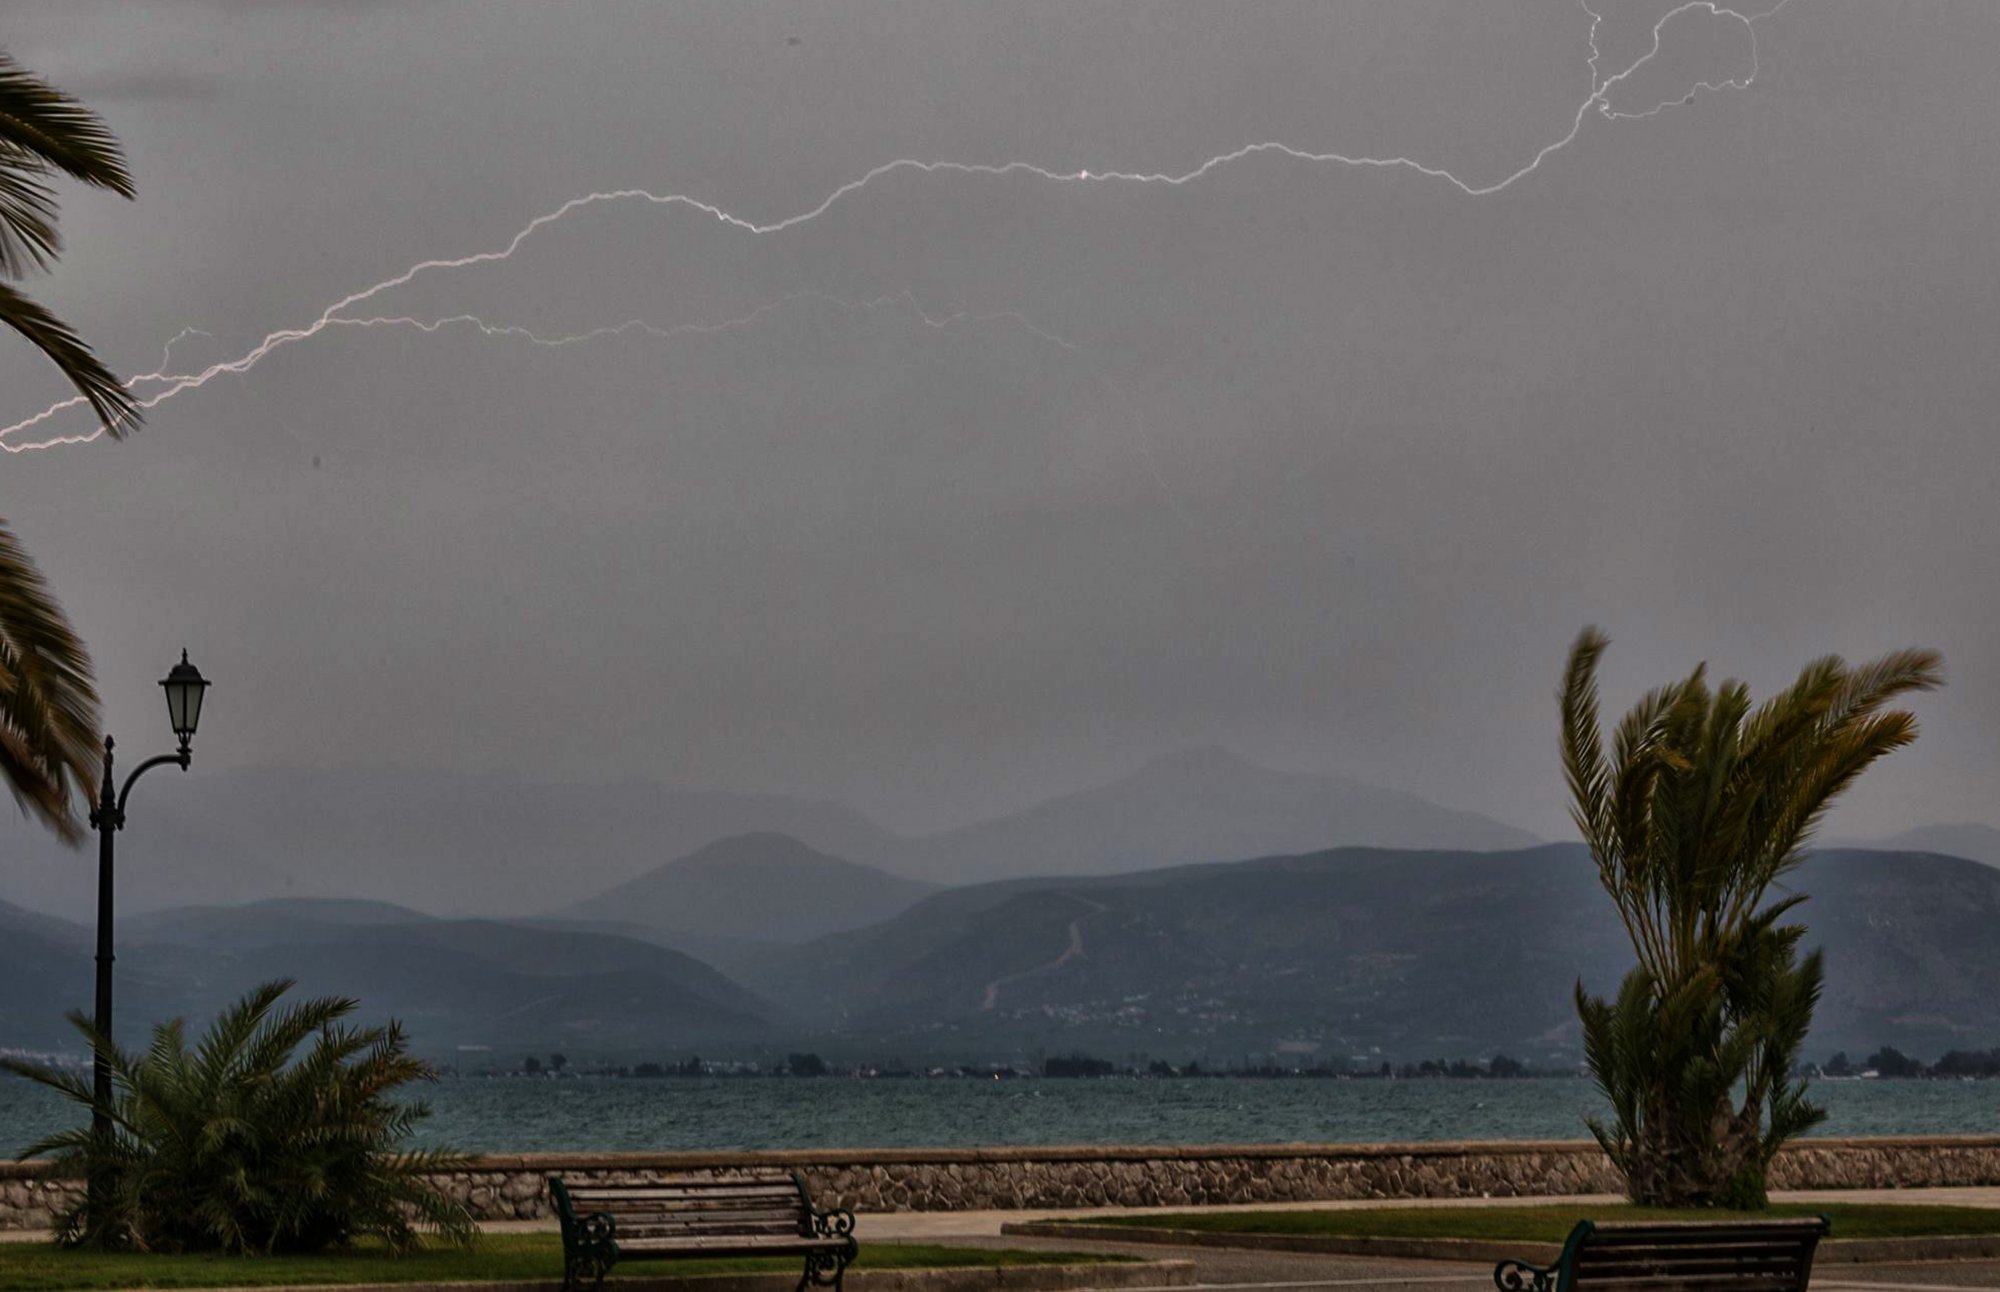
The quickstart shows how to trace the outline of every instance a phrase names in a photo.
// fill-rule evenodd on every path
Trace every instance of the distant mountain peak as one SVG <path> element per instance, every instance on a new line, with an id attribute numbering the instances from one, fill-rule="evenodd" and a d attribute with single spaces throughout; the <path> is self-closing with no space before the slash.
<path id="1" fill-rule="evenodd" d="M 2000 829 L 1981 822 L 1957 822 L 1920 826 L 1881 840 L 1853 845 L 1858 847 L 1932 853 L 1966 858 L 2000 868 Z"/>
<path id="2" fill-rule="evenodd" d="M 791 835 L 776 831 L 752 831 L 716 839 L 667 864 L 674 867 L 743 863 L 767 863 L 775 861 L 831 862 L 840 865 L 853 865 L 812 847 Z"/>
<path id="3" fill-rule="evenodd" d="M 1156 756 L 1119 781 L 1044 801 L 1026 810 L 913 842 L 907 869 L 958 882 L 1037 876 L 1119 873 L 1189 863 L 1317 851 L 1340 845 L 1488 850 L 1527 846 L 1539 842 L 1532 834 L 1475 813 L 1446 807 L 1413 794 L 1331 774 L 1279 770 L 1261 765 L 1212 742 Z"/>
<path id="4" fill-rule="evenodd" d="M 1206 744 L 1177 750 L 1149 759 L 1124 781 L 1129 784 L 1186 783 L 1229 785 L 1257 779 L 1269 780 L 1296 777 L 1302 774 L 1276 769 L 1256 762 L 1221 744 Z"/>
<path id="5" fill-rule="evenodd" d="M 787 834 L 774 831 L 754 831 L 719 838 L 560 912 L 570 918 L 630 921 L 664 932 L 698 933 L 754 940 L 798 941 L 887 919 L 929 893 L 933 886 L 824 853 Z"/>
<path id="6" fill-rule="evenodd" d="M 1255 767 L 1259 766 L 1219 742 L 1186 747 L 1155 756 L 1142 764 L 1141 771 L 1194 769 L 1199 770 L 1239 767 Z"/>

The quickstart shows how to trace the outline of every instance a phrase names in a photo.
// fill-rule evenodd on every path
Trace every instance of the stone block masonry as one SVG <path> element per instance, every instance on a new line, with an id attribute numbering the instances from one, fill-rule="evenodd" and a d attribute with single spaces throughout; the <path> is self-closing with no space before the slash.
<path id="1" fill-rule="evenodd" d="M 481 1220 L 545 1218 L 551 1214 L 544 1181 L 552 1173 L 579 1180 L 631 1181 L 671 1173 L 782 1169 L 802 1172 L 817 1203 L 867 1212 L 1170 1206 L 1317 1200 L 1550 1196 L 1619 1192 L 1619 1180 L 1595 1143 L 1577 1141 L 1356 1145 L 1078 1146 L 929 1149 L 826 1149 L 787 1151 L 488 1155 L 440 1182 Z M 1809 1138 L 1785 1149 L 1773 1167 L 1772 1186 L 1779 1189 L 1980 1186 L 2000 1185 L 2000 1137 Z M 48 1180 L 36 1163 L 0 1162 L 0 1229 L 45 1229 L 73 1182 Z"/>

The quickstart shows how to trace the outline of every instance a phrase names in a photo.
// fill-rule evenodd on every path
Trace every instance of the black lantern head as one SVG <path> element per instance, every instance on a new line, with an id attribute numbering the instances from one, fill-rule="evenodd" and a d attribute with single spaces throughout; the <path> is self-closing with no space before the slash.
<path id="1" fill-rule="evenodd" d="M 185 648 L 181 662 L 175 665 L 161 684 L 167 697 L 171 724 L 183 751 L 187 750 L 197 727 L 205 690 L 210 684 L 189 661 Z"/>

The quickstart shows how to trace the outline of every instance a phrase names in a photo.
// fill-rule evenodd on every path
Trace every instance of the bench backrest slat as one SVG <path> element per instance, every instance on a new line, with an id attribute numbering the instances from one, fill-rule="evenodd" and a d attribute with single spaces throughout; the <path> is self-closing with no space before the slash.
<path id="1" fill-rule="evenodd" d="M 790 1197 L 774 1194 L 726 1195 L 692 1198 L 681 1198 L 572 1191 L 571 1198 L 576 1205 L 608 1210 L 644 1208 L 681 1210 L 693 1213 L 711 1210 L 725 1210 L 737 1208 L 798 1209 L 801 1204 L 796 1191 Z"/>
<path id="2" fill-rule="evenodd" d="M 631 1184 L 603 1183 L 564 1184 L 568 1207 L 579 1216 L 603 1212 L 614 1219 L 617 1239 L 698 1246 L 742 1240 L 811 1236 L 813 1229 L 811 1203 L 797 1177 L 770 1174 L 754 1176 L 668 1176 Z"/>
<path id="3" fill-rule="evenodd" d="M 1582 1221 L 1564 1248 L 1569 1266 L 1560 1286 L 1574 1292 L 1686 1292 L 1690 1289 L 1739 1289 L 1743 1292 L 1803 1292 L 1808 1283 L 1815 1248 L 1827 1225 L 1823 1218 L 1792 1218 L 1749 1222 L 1699 1221 L 1628 1222 L 1597 1225 Z"/>
<path id="4" fill-rule="evenodd" d="M 609 1188 L 600 1184 L 571 1184 L 569 1193 L 573 1196 L 589 1196 L 595 1194 L 604 1198 L 669 1198 L 697 1203 L 704 1198 L 798 1198 L 798 1186 L 794 1184 L 723 1184 L 714 1188 L 691 1188 L 682 1184 L 651 1184 L 629 1188 Z"/>

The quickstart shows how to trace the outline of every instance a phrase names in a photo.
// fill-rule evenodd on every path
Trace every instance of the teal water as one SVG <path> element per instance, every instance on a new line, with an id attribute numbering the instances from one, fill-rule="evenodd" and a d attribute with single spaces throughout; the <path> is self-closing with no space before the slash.
<path id="1" fill-rule="evenodd" d="M 422 1139 L 475 1152 L 934 1146 L 1079 1143 L 1233 1143 L 1429 1141 L 1584 1137 L 1583 1118 L 1600 1106 L 1593 1086 L 1585 1080 L 1320 1080 L 1304 1079 L 906 1080 L 718 1078 L 649 1080 L 598 1078 L 554 1079 L 447 1079 L 423 1091 L 435 1110 Z M 2000 1082 L 1850 1080 L 1817 1082 L 1813 1094 L 1832 1114 L 1821 1134 L 2000 1134 Z M 82 1120 L 73 1108 L 37 1086 L 0 1077 L 0 1151 L 11 1157 L 42 1134 Z"/>

